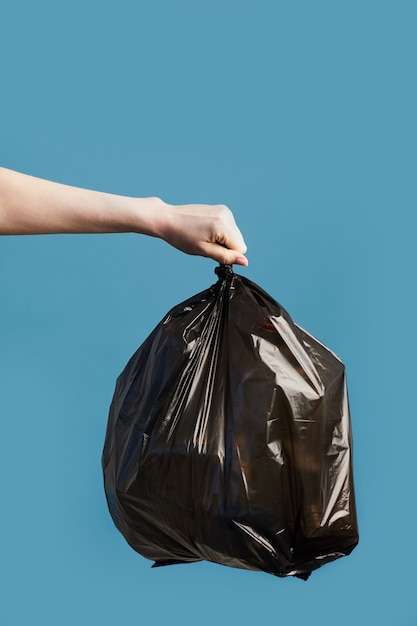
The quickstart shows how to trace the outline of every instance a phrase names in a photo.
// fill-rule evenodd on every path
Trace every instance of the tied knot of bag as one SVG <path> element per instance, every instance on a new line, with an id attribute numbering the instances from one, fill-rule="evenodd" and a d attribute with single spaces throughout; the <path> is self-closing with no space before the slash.
<path id="1" fill-rule="evenodd" d="M 219 266 L 215 268 L 215 272 L 217 276 L 218 276 L 220 280 L 223 280 L 229 277 L 233 276 L 234 272 L 233 271 L 232 265 L 222 264 L 219 265 Z"/>

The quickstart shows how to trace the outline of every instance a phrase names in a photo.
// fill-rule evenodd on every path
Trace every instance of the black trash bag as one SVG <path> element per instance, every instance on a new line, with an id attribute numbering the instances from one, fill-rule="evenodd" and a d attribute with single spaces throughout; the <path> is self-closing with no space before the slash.
<path id="1" fill-rule="evenodd" d="M 240 568 L 260 570 L 279 576 L 293 575 L 307 579 L 311 571 L 336 558 L 349 554 L 358 542 L 352 470 L 351 429 L 344 366 L 330 350 L 292 321 L 287 312 L 260 287 L 233 272 L 230 266 L 217 267 L 218 283 L 171 309 L 131 359 L 118 379 L 111 406 L 103 455 L 103 465 L 106 496 L 113 521 L 133 549 L 155 562 L 154 566 L 205 560 Z"/>

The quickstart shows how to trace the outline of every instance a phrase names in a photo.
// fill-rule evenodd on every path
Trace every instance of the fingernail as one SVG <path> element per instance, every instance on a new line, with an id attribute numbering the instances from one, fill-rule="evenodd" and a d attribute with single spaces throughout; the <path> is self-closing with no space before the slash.
<path id="1" fill-rule="evenodd" d="M 248 266 L 248 260 L 245 258 L 247 257 L 239 256 L 235 258 L 235 264 L 241 265 L 244 266 Z"/>

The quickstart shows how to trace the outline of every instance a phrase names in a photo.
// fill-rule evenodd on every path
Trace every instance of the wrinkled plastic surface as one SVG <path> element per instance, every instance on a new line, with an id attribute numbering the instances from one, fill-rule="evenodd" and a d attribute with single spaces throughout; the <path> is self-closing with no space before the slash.
<path id="1" fill-rule="evenodd" d="M 111 407 L 103 455 L 105 487 L 109 510 L 117 527 L 134 550 L 161 565 L 206 560 L 240 568 L 262 570 L 278 576 L 294 575 L 306 579 L 311 571 L 352 551 L 358 540 L 352 471 L 351 431 L 344 365 L 331 351 L 293 322 L 285 310 L 258 286 L 233 272 L 229 266 L 220 266 L 218 283 L 172 309 L 134 355 L 118 379 Z"/>

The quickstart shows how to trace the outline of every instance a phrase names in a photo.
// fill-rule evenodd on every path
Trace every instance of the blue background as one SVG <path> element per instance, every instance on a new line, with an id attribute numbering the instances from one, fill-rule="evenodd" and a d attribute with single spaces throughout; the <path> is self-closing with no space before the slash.
<path id="1" fill-rule="evenodd" d="M 171 203 L 200 202 L 229 204 L 248 243 L 249 268 L 238 270 L 272 294 L 296 320 L 341 356 L 347 366 L 355 446 L 355 473 L 361 540 L 353 554 L 315 572 L 307 583 L 203 563 L 151 571 L 149 562 L 133 552 L 115 529 L 105 506 L 100 462 L 108 409 L 117 376 L 130 356 L 170 307 L 213 283 L 215 262 L 182 254 L 161 241 L 136 235 L 5 237 L 1 239 L 1 411 L 0 626 L 120 624 L 279 624 L 411 626 L 417 624 L 415 519 L 417 514 L 415 476 L 416 405 L 414 320 L 415 312 L 416 110 L 416 2 L 401 1 L 189 1 L 3 0 L 0 17 L 0 162 L 3 166 L 65 183 L 129 195 L 157 195 Z"/>

